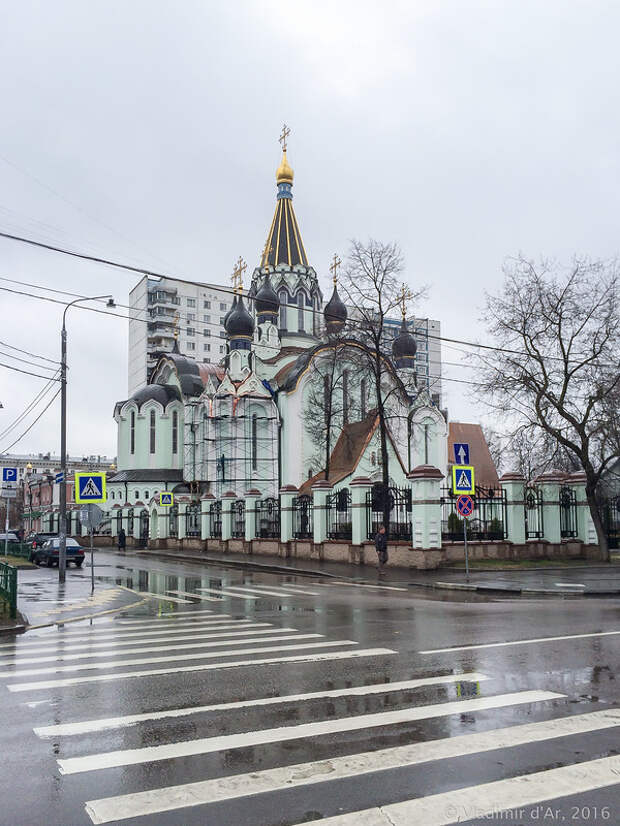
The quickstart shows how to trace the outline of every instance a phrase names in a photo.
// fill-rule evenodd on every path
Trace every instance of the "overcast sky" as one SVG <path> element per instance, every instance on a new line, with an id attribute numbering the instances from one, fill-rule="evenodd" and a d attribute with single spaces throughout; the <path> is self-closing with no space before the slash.
<path id="1" fill-rule="evenodd" d="M 499 287 L 503 258 L 517 252 L 568 259 L 576 252 L 604 258 L 618 253 L 620 107 L 618 103 L 620 4 L 601 0 L 516 0 L 433 2 L 314 2 L 66 1 L 0 0 L 0 229 L 196 280 L 226 283 L 239 254 L 253 267 L 257 264 L 273 214 L 281 122 L 291 126 L 288 157 L 295 171 L 294 204 L 309 257 L 327 293 L 330 258 L 336 250 L 344 257 L 351 237 L 399 242 L 406 258 L 406 280 L 413 286 L 430 284 L 429 298 L 417 312 L 441 320 L 443 336 L 484 342 L 483 292 Z M 116 455 L 113 404 L 127 392 L 127 322 L 74 308 L 69 311 L 69 452 Z M 111 293 L 124 304 L 137 276 L 0 240 L 0 278 L 0 286 L 34 292 L 26 283 L 88 295 Z M 1 291 L 0 362 L 45 373 L 8 357 L 6 343 L 50 358 L 59 358 L 62 306 Z M 0 432 L 6 429 L 45 385 L 43 380 L 1 368 L 0 373 Z M 59 451 L 59 399 L 12 451 Z M 444 399 L 454 420 L 484 421 L 485 409 L 467 394 L 467 385 L 446 381 Z M 0 440 L 2 453 L 35 417 L 31 414 Z M 472 378 L 469 367 L 445 366 L 446 378 Z M 457 365 L 463 354 L 444 346 L 443 360 Z"/>

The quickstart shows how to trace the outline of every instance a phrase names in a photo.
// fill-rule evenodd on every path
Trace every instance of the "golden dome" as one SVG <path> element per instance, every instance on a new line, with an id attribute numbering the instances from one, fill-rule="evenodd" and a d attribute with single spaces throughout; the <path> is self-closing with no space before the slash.
<path id="1" fill-rule="evenodd" d="M 288 163 L 286 155 L 286 150 L 284 150 L 281 163 L 276 172 L 276 180 L 277 184 L 284 183 L 293 183 L 294 172 Z"/>

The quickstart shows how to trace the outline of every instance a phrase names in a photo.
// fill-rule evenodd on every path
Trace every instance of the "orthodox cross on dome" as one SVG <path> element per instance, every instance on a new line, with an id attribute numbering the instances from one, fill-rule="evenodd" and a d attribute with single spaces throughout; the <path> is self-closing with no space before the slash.
<path id="1" fill-rule="evenodd" d="M 340 259 L 336 253 L 334 253 L 332 265 L 329 268 L 333 275 L 333 280 L 334 286 L 336 286 L 338 278 L 337 276 L 338 268 L 342 263 L 341 259 Z"/>
<path id="2" fill-rule="evenodd" d="M 402 317 L 404 321 L 406 317 L 406 302 L 412 299 L 413 295 L 409 289 L 404 282 L 402 284 L 400 300 Z"/>
<path id="3" fill-rule="evenodd" d="M 243 275 L 247 267 L 247 265 L 240 255 L 233 272 L 231 276 L 231 281 L 233 285 L 233 292 L 241 294 L 243 289 Z"/>
<path id="4" fill-rule="evenodd" d="M 286 152 L 287 148 L 287 139 L 291 132 L 290 127 L 289 129 L 285 123 L 283 125 L 281 134 L 278 140 L 281 144 L 283 152 Z"/>

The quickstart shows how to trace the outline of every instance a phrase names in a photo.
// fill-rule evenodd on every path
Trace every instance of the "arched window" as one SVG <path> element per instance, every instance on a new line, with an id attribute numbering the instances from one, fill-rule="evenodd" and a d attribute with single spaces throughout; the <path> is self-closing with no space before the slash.
<path id="1" fill-rule="evenodd" d="M 144 498 L 145 502 L 148 502 L 149 498 L 149 494 L 148 491 L 145 491 L 144 494 Z"/>
<path id="2" fill-rule="evenodd" d="M 178 454 L 178 412 L 175 410 L 172 415 L 172 450 L 173 454 Z"/>
<path id="3" fill-rule="evenodd" d="M 304 303 L 305 301 L 303 292 L 299 292 L 297 297 L 298 313 L 298 332 L 305 332 L 304 311 Z"/>
<path id="4" fill-rule="evenodd" d="M 349 419 L 349 371 L 344 369 L 342 376 L 343 419 L 343 424 L 347 424 Z"/>
<path id="5" fill-rule="evenodd" d="M 135 411 L 132 411 L 130 417 L 130 453 L 133 455 L 135 452 Z"/>
<path id="6" fill-rule="evenodd" d="M 288 299 L 287 292 L 282 289 L 279 294 L 280 310 L 280 316 L 279 325 L 281 330 L 287 330 L 287 303 Z"/>
<path id="7" fill-rule="evenodd" d="M 134 497 L 136 500 L 137 502 L 139 499 L 139 492 L 140 491 L 136 490 L 134 492 Z"/>
<path id="8" fill-rule="evenodd" d="M 150 414 L 150 453 L 153 454 L 155 453 L 156 431 L 156 426 L 155 411 L 151 409 Z"/>
<path id="9" fill-rule="evenodd" d="M 257 469 L 257 414 L 253 414 L 251 421 L 251 455 L 252 469 L 255 470 Z"/>
<path id="10" fill-rule="evenodd" d="M 365 418 L 367 413 L 366 406 L 366 394 L 367 386 L 366 379 L 362 379 L 360 385 L 360 403 L 361 419 Z"/>

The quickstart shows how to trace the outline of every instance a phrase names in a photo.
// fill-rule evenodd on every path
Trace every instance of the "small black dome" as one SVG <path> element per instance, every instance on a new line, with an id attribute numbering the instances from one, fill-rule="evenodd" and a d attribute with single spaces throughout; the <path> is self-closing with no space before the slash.
<path id="1" fill-rule="evenodd" d="M 403 319 L 399 334 L 394 340 L 392 346 L 392 354 L 397 363 L 397 366 L 413 366 L 412 360 L 414 359 L 417 351 L 417 345 L 414 337 L 408 329 L 405 319 Z"/>
<path id="2" fill-rule="evenodd" d="M 133 394 L 129 401 L 133 401 L 139 409 L 148 401 L 156 401 L 160 403 L 164 409 L 167 407 L 168 403 L 174 400 L 182 401 L 181 394 L 177 386 L 154 384 L 150 384 L 141 388 Z"/>
<path id="3" fill-rule="evenodd" d="M 228 319 L 235 307 L 237 302 L 237 296 L 235 293 L 232 304 L 228 311 L 226 313 L 224 317 L 222 322 L 225 328 L 226 328 L 226 324 Z"/>
<path id="4" fill-rule="evenodd" d="M 264 313 L 277 313 L 279 310 L 279 299 L 271 283 L 269 274 L 267 274 L 260 288 L 256 294 L 254 304 L 257 316 Z"/>
<path id="5" fill-rule="evenodd" d="M 345 305 L 340 298 L 336 286 L 334 286 L 334 290 L 329 302 L 324 309 L 324 317 L 326 324 L 328 333 L 337 333 L 342 329 L 347 320 L 348 313 Z"/>
<path id="6" fill-rule="evenodd" d="M 225 327 L 227 334 L 230 338 L 239 337 L 245 337 L 252 338 L 254 331 L 254 321 L 252 317 L 245 307 L 242 297 L 238 295 L 225 322 Z"/>

